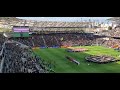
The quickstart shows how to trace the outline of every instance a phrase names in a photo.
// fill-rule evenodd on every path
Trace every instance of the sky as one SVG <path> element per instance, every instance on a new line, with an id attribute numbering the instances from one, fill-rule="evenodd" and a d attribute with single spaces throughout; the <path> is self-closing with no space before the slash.
<path id="1" fill-rule="evenodd" d="M 103 22 L 107 19 L 112 17 L 16 17 L 22 19 L 31 20 L 44 21 L 62 21 L 71 22 L 82 21 L 86 21 L 84 20 L 89 21 L 89 19 L 92 21 L 96 21 Z"/>

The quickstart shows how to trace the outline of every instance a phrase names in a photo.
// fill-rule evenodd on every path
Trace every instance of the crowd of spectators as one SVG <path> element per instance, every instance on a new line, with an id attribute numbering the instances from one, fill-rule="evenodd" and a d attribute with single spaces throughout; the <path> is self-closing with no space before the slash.
<path id="1" fill-rule="evenodd" d="M 45 69 L 44 69 L 40 63 L 40 59 L 33 55 L 32 50 L 28 48 L 23 47 L 20 45 L 16 43 L 6 43 L 5 45 L 5 49 L 3 55 L 4 53 L 4 60 L 3 71 L 2 69 L 3 73 L 46 73 Z"/>
<path id="2" fill-rule="evenodd" d="M 49 47 L 60 46 L 58 47 L 63 46 L 75 46 L 90 45 L 94 45 L 92 44 L 96 42 L 95 41 L 96 37 L 92 34 L 87 34 L 83 33 L 79 34 L 75 33 L 73 34 L 69 33 L 67 34 L 53 34 L 39 35 L 40 34 L 36 35 L 31 36 L 33 37 L 25 38 L 20 38 L 14 39 L 17 41 L 29 46 L 34 47 L 39 47 L 43 46 L 45 47 Z"/>
<path id="3" fill-rule="evenodd" d="M 93 42 L 95 38 L 94 35 L 90 34 L 87 34 L 84 33 L 80 34 L 60 34 L 55 37 L 59 40 L 61 46 L 77 46 L 88 45 L 92 45 L 92 41 Z M 63 40 L 60 39 L 63 38 Z"/>
<path id="4" fill-rule="evenodd" d="M 93 34 L 87 33 L 71 33 L 57 34 L 59 33 L 51 34 L 40 34 L 32 35 L 32 37 L 24 38 L 11 38 L 26 45 L 32 47 L 52 47 L 59 46 L 57 47 L 66 46 L 85 46 L 100 45 L 108 47 L 114 47 L 116 45 L 120 45 L 120 39 L 116 39 L 112 38 L 113 36 L 114 38 L 116 34 L 120 34 L 119 33 L 108 31 L 109 35 L 111 35 L 111 37 L 102 37 L 101 35 L 101 37 Z M 112 35 L 113 34 L 115 33 L 115 35 Z M 108 34 L 107 34 L 105 35 L 107 36 Z M 107 39 L 104 38 L 109 38 Z"/>
<path id="5" fill-rule="evenodd" d="M 114 37 L 120 37 L 120 28 L 116 28 L 116 29 L 109 30 L 105 32 L 100 32 L 107 36 Z"/>

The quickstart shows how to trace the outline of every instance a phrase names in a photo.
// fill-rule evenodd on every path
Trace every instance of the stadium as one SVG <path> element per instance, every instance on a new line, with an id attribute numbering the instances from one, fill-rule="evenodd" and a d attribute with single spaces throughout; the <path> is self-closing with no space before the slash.
<path id="1" fill-rule="evenodd" d="M 9 17 L 9 24 L 7 20 L 8 19 L 0 20 L 0 27 L 2 27 L 0 35 L 0 72 L 3 73 L 119 73 L 120 71 L 120 38 L 119 40 L 120 30 L 119 25 L 115 24 L 109 25 L 105 25 L 98 23 L 98 25 L 97 26 L 95 22 L 90 21 L 82 22 L 71 22 L 41 21 L 24 20 L 16 18 L 14 18 L 14 20 Z M 7 26 L 3 28 L 4 24 Z"/>

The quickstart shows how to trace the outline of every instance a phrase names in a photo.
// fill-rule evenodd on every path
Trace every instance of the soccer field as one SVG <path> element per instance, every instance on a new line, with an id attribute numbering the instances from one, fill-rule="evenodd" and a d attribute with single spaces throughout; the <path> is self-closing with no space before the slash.
<path id="1" fill-rule="evenodd" d="M 109 48 L 107 48 L 100 46 L 81 46 L 87 49 L 89 49 L 89 51 L 81 52 L 68 52 L 67 53 L 66 48 L 54 48 L 38 49 L 34 49 L 34 52 L 38 55 L 43 59 L 47 61 L 53 62 L 55 65 L 54 71 L 57 73 L 119 73 L 120 71 L 120 61 L 116 62 L 109 63 L 105 64 L 100 64 L 89 62 L 88 63 L 85 59 L 86 56 L 93 55 L 107 55 L 112 56 L 118 59 L 120 59 L 119 54 L 120 56 L 120 52 L 114 50 Z M 81 65 L 76 65 L 76 64 L 71 62 L 64 57 L 67 55 L 72 57 L 81 63 L 79 64 Z"/>

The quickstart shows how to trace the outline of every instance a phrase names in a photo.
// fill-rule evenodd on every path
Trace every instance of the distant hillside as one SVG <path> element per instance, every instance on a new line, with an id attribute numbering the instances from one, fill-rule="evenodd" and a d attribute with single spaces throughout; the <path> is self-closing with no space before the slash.
<path id="1" fill-rule="evenodd" d="M 0 17 L 0 21 L 4 20 L 5 21 L 19 21 L 23 19 L 19 19 L 15 17 Z"/>
<path id="2" fill-rule="evenodd" d="M 115 17 L 108 19 L 108 20 L 120 25 L 120 17 Z"/>
<path id="3" fill-rule="evenodd" d="M 114 17 L 107 20 L 116 21 L 120 20 L 120 17 Z"/>

